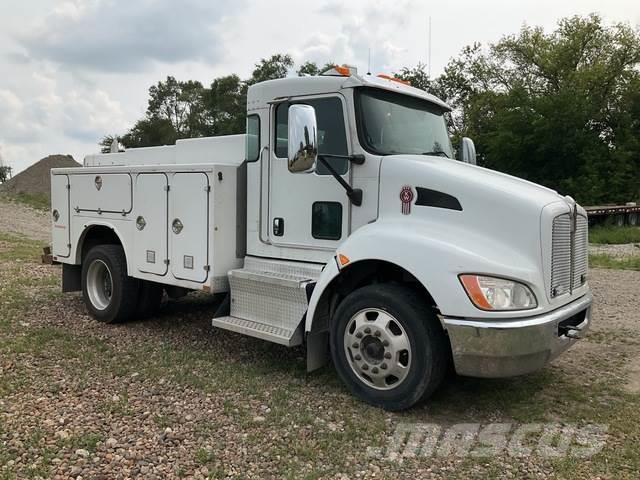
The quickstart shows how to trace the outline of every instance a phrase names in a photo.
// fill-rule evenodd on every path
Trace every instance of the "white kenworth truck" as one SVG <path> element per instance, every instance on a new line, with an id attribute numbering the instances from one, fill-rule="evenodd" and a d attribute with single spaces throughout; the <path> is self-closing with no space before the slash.
<path id="1" fill-rule="evenodd" d="M 63 291 L 82 291 L 89 312 L 100 322 L 116 322 L 152 314 L 165 290 L 170 297 L 194 290 L 226 295 L 212 318 L 213 326 L 288 346 L 306 345 L 308 371 L 319 368 L 331 357 L 339 376 L 356 397 L 391 410 L 406 409 L 435 391 L 452 362 L 458 375 L 481 377 L 515 376 L 538 370 L 584 335 L 590 323 L 592 297 L 587 282 L 587 216 L 573 200 L 536 184 L 476 166 L 473 142 L 463 138 L 460 159 L 455 161 L 444 117 L 450 107 L 434 96 L 388 77 L 360 76 L 353 69 L 340 67 L 319 76 L 274 80 L 253 85 L 248 89 L 246 135 L 180 140 L 174 145 L 87 156 L 83 167 L 52 169 L 52 223 L 54 260 L 63 264 Z"/>

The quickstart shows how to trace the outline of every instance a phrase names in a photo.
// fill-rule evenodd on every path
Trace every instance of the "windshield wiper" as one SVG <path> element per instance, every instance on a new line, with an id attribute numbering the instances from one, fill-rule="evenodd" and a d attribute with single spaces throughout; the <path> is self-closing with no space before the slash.
<path id="1" fill-rule="evenodd" d="M 443 156 L 447 158 L 451 158 L 443 151 L 431 151 L 429 152 L 425 152 L 421 154 L 424 155 L 430 155 Z"/>

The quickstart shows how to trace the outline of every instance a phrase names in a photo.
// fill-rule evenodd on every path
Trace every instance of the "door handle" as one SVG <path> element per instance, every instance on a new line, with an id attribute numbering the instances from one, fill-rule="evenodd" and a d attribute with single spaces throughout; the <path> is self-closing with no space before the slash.
<path id="1" fill-rule="evenodd" d="M 276 236 L 283 236 L 284 234 L 284 219 L 280 217 L 277 217 L 273 219 L 273 234 Z"/>

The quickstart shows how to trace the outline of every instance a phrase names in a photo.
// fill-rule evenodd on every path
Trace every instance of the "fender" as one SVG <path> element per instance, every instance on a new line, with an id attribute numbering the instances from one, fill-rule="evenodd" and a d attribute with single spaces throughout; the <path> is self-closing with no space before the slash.
<path id="1" fill-rule="evenodd" d="M 111 229 L 115 234 L 124 250 L 125 256 L 127 260 L 127 268 L 131 269 L 130 260 L 129 249 L 127 245 L 131 242 L 124 242 L 124 236 L 120 228 L 116 224 L 123 221 L 120 220 L 113 222 L 101 220 L 87 219 L 82 219 L 86 221 L 82 223 L 82 229 L 77 236 L 75 234 L 76 240 L 72 243 L 75 247 L 74 257 L 76 260 L 76 264 L 80 264 L 81 260 L 79 256 L 81 252 L 84 241 L 87 234 L 91 229 L 93 227 L 99 226 Z"/>
<path id="2" fill-rule="evenodd" d="M 488 238 L 479 233 L 467 231 L 463 226 L 420 218 L 410 219 L 404 218 L 382 219 L 359 229 L 343 242 L 336 251 L 336 255 L 343 254 L 350 260 L 347 267 L 363 260 L 379 260 L 392 263 L 402 268 L 414 276 L 432 296 L 441 313 L 450 316 L 479 318 L 485 316 L 491 318 L 525 316 L 537 313 L 540 308 L 521 312 L 484 312 L 474 307 L 464 291 L 458 279 L 459 273 L 484 273 L 522 281 L 529 285 L 537 296 L 545 293 L 536 289 L 536 285 L 544 285 L 539 268 L 539 259 L 530 258 L 494 237 Z M 311 331 L 319 302 L 325 290 L 340 273 L 340 269 L 335 258 L 328 262 L 317 282 L 309 302 L 305 325 L 306 333 Z"/>

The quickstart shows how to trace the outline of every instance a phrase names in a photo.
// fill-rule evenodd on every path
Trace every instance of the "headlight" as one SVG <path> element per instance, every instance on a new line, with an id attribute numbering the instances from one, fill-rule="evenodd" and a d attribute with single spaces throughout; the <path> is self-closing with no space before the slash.
<path id="1" fill-rule="evenodd" d="M 500 278 L 479 275 L 467 274 L 458 276 L 467 294 L 474 305 L 481 310 L 522 310 L 537 308 L 537 302 L 535 296 L 529 287 L 519 282 Z"/>

